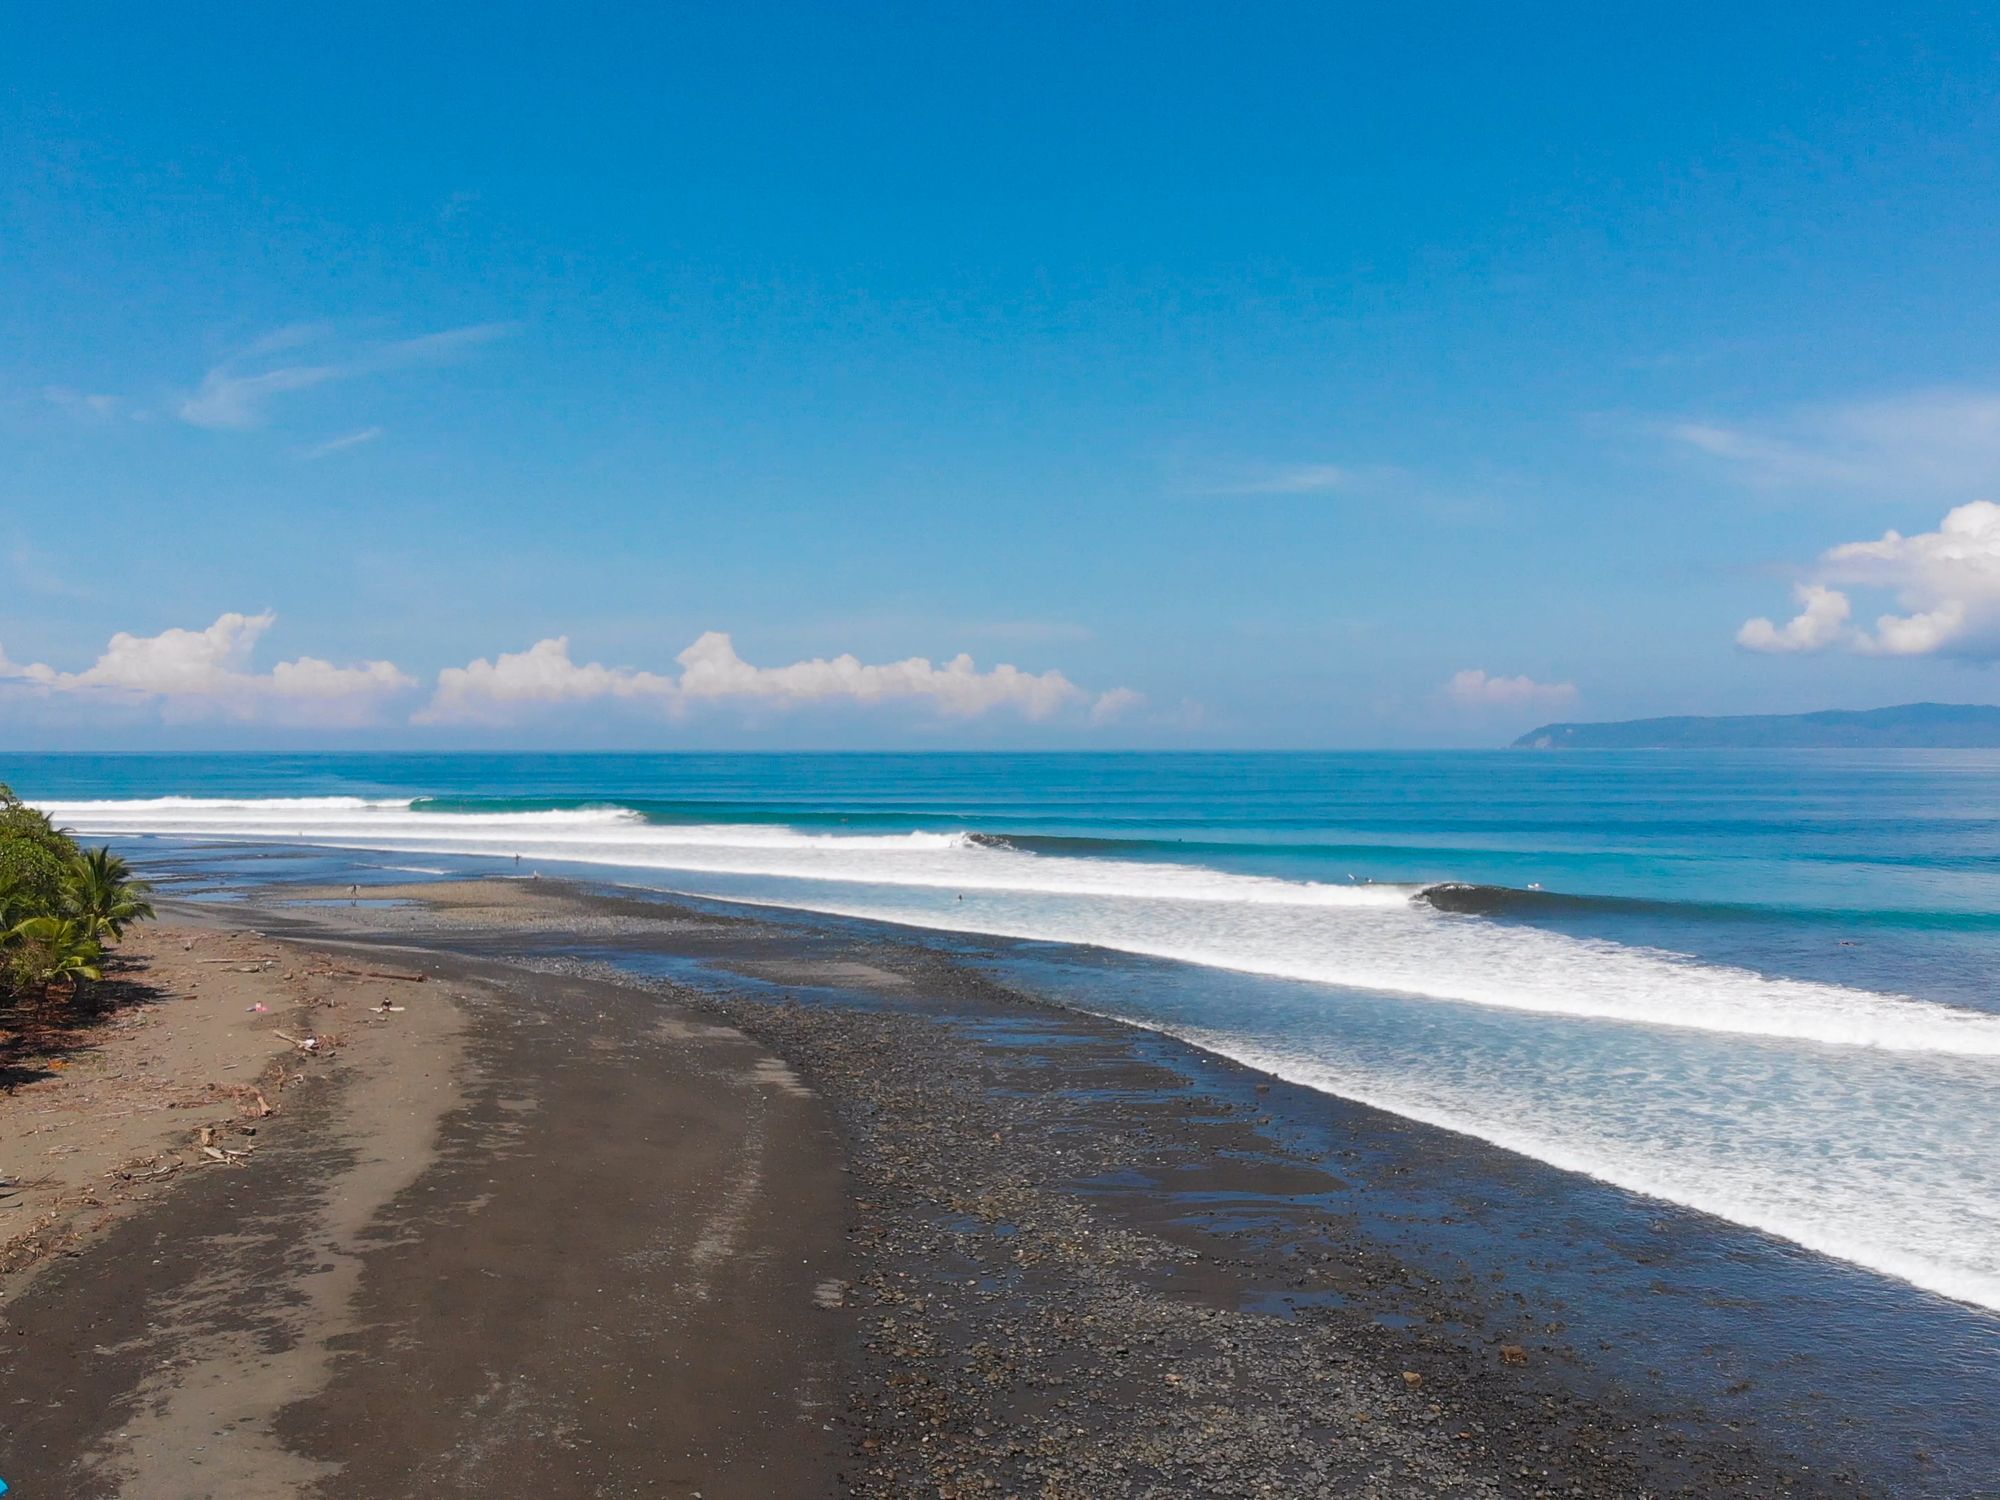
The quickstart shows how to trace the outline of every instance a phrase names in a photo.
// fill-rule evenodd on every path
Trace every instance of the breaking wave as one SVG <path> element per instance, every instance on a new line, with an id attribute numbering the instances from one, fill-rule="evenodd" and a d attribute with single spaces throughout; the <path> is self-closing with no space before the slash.
<path id="1" fill-rule="evenodd" d="M 1082 944 L 1265 976 L 1551 1015 L 1893 1051 L 2000 1057 L 2000 1017 L 1907 997 L 1784 978 L 1609 941 L 1479 918 L 1515 907 L 1570 898 L 1493 887 L 1314 882 L 1219 870 L 1195 864 L 1029 852 L 1007 837 L 969 831 L 807 832 L 784 824 L 663 824 L 618 803 L 490 810 L 470 801 L 440 812 L 420 801 L 335 797 L 261 800 L 180 798 L 47 804 L 57 818 L 91 834 L 153 834 L 507 858 L 676 874 L 676 888 L 949 930 Z"/>

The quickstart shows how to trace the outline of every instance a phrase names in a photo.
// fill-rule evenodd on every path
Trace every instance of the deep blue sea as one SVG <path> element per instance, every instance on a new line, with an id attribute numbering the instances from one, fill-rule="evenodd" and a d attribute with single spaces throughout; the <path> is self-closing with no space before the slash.
<path id="1" fill-rule="evenodd" d="M 1195 1041 L 1274 1073 L 1764 1231 L 1953 1299 L 2000 1310 L 2000 754 L 1977 752 L 914 755 L 7 756 L 0 775 L 83 834 L 111 837 L 133 852 L 301 845 L 359 850 L 384 872 L 579 873 L 697 895 L 1072 946 L 1111 956 L 1064 998 Z"/>

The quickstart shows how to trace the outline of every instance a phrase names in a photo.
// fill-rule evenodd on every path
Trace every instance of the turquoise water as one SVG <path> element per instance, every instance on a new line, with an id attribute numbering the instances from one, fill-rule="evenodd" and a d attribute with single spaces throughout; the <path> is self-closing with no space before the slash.
<path id="1" fill-rule="evenodd" d="M 1090 948 L 1174 981 L 1105 983 L 1095 1005 L 1295 1079 L 1780 1236 L 1948 1297 L 2000 1309 L 2000 762 L 1991 753 L 1725 753 L 980 756 L 12 756 L 0 774 L 81 831 L 130 843 L 339 846 L 403 868 L 578 871 L 714 897 Z"/>

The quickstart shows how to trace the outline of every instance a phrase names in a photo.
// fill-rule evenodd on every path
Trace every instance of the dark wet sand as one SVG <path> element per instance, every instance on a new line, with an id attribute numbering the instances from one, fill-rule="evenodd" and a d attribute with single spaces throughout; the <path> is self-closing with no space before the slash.
<path id="1" fill-rule="evenodd" d="M 231 914 L 268 932 L 392 946 L 466 996 L 462 1095 L 406 1183 L 352 1235 L 359 1274 L 342 1307 L 310 1303 L 328 1211 L 376 1128 L 335 1083 L 249 1173 L 209 1176 L 49 1275 L 16 1305 L 0 1361 L 11 1481 L 32 1495 L 200 1495 L 1207 1496 L 1845 1495 L 1872 1492 L 1827 1467 L 1808 1431 L 1662 1406 L 1595 1373 L 1559 1309 L 1438 1274 L 1354 1211 L 1432 1161 L 1441 1178 L 1474 1176 L 1503 1155 L 1347 1105 L 1331 1116 L 1352 1142 L 1287 1130 L 1326 1103 L 1118 1024 L 1032 1004 L 936 952 L 877 936 L 535 882 L 413 887 L 411 907 L 254 904 Z M 239 1385 L 277 1378 L 266 1424 L 210 1431 L 138 1471 L 116 1435 L 164 1391 L 193 1419 L 218 1365 Z M 240 1441 L 266 1466 L 267 1488 L 211 1484 L 208 1468 Z M 324 1367 L 277 1356 L 320 1342 Z"/>
<path id="2" fill-rule="evenodd" d="M 25 1500 L 59 1497 L 486 1496 L 766 1496 L 831 1494 L 845 1438 L 835 1429 L 851 1327 L 815 1305 L 815 1288 L 846 1276 L 844 1180 L 827 1114 L 770 1055 L 734 1032 L 599 983 L 424 955 L 432 980 L 408 1004 L 458 1004 L 466 1024 L 455 1102 L 431 1140 L 395 1141 L 393 1066 L 368 1079 L 330 1065 L 314 1087 L 291 1090 L 252 1167 L 190 1175 L 183 1188 L 47 1270 L 8 1311 L 0 1341 L 0 1473 Z M 378 1205 L 375 1182 L 386 1168 L 403 1184 Z"/>

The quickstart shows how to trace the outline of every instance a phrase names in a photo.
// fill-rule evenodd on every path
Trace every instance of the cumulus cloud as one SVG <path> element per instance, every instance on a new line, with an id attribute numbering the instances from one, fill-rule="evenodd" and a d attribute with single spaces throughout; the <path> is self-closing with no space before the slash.
<path id="1" fill-rule="evenodd" d="M 1565 704 L 1576 698 L 1577 690 L 1572 682 L 1542 683 L 1522 674 L 1512 677 L 1490 676 L 1482 669 L 1465 669 L 1454 674 L 1444 687 L 1448 695 L 1462 705 L 1474 707 L 1517 707 L 1530 705 L 1547 706 Z"/>
<path id="2" fill-rule="evenodd" d="M 705 704 L 732 702 L 783 709 L 810 704 L 917 704 L 948 718 L 970 719 L 1001 710 L 1037 721 L 1073 711 L 1075 719 L 1107 724 L 1140 707 L 1143 697 L 1125 688 L 1089 693 L 1058 671 L 1028 672 L 1006 663 L 983 669 L 967 654 L 939 663 L 920 657 L 871 665 L 850 654 L 763 667 L 744 660 L 727 634 L 709 631 L 676 657 L 677 672 L 661 673 L 574 659 L 568 637 L 547 638 L 525 649 L 442 669 L 428 702 L 410 717 L 414 724 L 503 725 L 551 708 L 625 701 L 680 715 Z M 0 691 L 85 702 L 152 705 L 170 720 L 219 717 L 304 724 L 378 723 L 391 702 L 419 685 L 388 660 L 345 665 L 303 655 L 260 671 L 252 662 L 255 647 L 277 620 L 271 611 L 254 615 L 226 613 L 205 629 L 172 628 L 150 636 L 119 632 L 90 666 L 70 672 L 44 663 L 14 663 L 0 649 Z"/>
<path id="3" fill-rule="evenodd" d="M 609 699 L 651 700 L 680 711 L 703 702 L 737 700 L 783 707 L 832 702 L 875 704 L 896 701 L 925 703 L 950 717 L 970 718 L 1005 709 L 1038 721 L 1075 706 L 1106 706 L 1113 716 L 1137 697 L 1118 690 L 1094 698 L 1058 671 L 1028 673 L 1006 663 L 982 671 L 970 656 L 962 654 L 940 665 L 920 656 L 885 664 L 867 664 L 850 654 L 763 668 L 743 660 L 727 634 L 708 631 L 677 656 L 678 676 L 572 661 L 567 638 L 545 639 L 527 650 L 441 671 L 436 694 L 417 719 L 429 723 L 501 721 L 535 706 Z"/>
<path id="4" fill-rule="evenodd" d="M 841 699 L 870 703 L 894 699 L 928 699 L 949 715 L 971 717 L 1002 706 L 1017 709 L 1031 719 L 1042 719 L 1087 695 L 1056 670 L 1032 675 L 1005 663 L 981 673 L 971 656 L 962 653 L 939 667 L 921 656 L 883 665 L 865 665 L 851 654 L 769 668 L 753 667 L 738 655 L 728 634 L 708 631 L 677 658 L 683 669 L 679 689 L 686 698 L 753 698 L 789 704 Z"/>
<path id="5" fill-rule="evenodd" d="M 278 663 L 268 672 L 256 672 L 250 660 L 259 638 L 276 622 L 274 612 L 257 614 L 225 613 L 204 630 L 172 628 L 150 637 L 119 632 L 90 667 L 71 673 L 41 663 L 13 664 L 0 649 L 0 681 L 45 694 L 79 695 L 158 702 L 175 718 L 215 714 L 246 718 L 263 716 L 312 722 L 358 722 L 374 716 L 383 701 L 417 684 L 387 660 L 342 667 L 310 655 Z"/>
<path id="6" fill-rule="evenodd" d="M 1981 500 L 1950 509 L 1937 531 L 1905 536 L 1891 529 L 1878 540 L 1846 543 L 1824 552 L 1796 593 L 1801 610 L 1781 627 L 1765 617 L 1749 620 L 1738 632 L 1738 644 L 1760 652 L 1810 652 L 1837 646 L 1864 654 L 1895 656 L 1949 655 L 1987 661 L 2000 659 L 2000 505 Z M 1886 591 L 1904 611 L 1880 613 L 1870 630 L 1849 623 L 1853 608 L 1849 594 L 1837 585 Z"/>
<path id="7" fill-rule="evenodd" d="M 498 654 L 493 660 L 478 659 L 465 666 L 441 670 L 436 691 L 429 705 L 413 717 L 418 723 L 503 722 L 523 707 L 588 701 L 606 698 L 673 698 L 678 684 L 666 677 L 593 663 L 578 665 L 570 658 L 568 637 L 544 639 L 523 652 Z"/>
<path id="8" fill-rule="evenodd" d="M 1666 432 L 1675 442 L 1726 465 L 1751 483 L 1778 489 L 1804 487 L 1893 488 L 1900 493 L 1962 494 L 2000 480 L 2000 391 L 1949 387 L 1807 407 L 1752 423 L 1688 421 L 1670 425 Z"/>
<path id="9" fill-rule="evenodd" d="M 1795 597 L 1800 606 L 1799 613 L 1781 627 L 1763 616 L 1746 621 L 1737 634 L 1737 643 L 1749 650 L 1770 653 L 1817 651 L 1835 642 L 1846 629 L 1851 613 L 1851 603 L 1845 595 L 1822 585 L 1803 584 L 1794 588 Z"/>
<path id="10" fill-rule="evenodd" d="M 446 363 L 470 349 L 513 332 L 515 324 L 487 323 L 440 331 L 411 338 L 342 346 L 325 325 L 297 325 L 274 332 L 206 372 L 198 386 L 177 400 L 175 414 L 189 425 L 216 430 L 240 430 L 262 426 L 275 397 L 330 383 L 412 367 Z M 309 360 L 296 357 L 304 349 L 320 351 L 321 357 Z"/>

